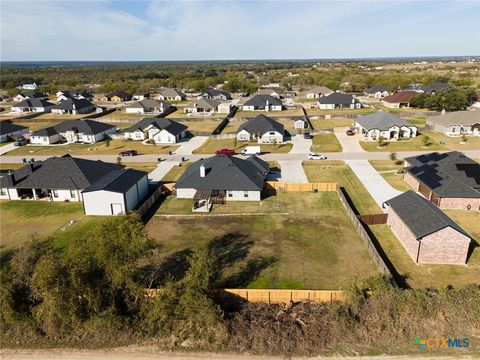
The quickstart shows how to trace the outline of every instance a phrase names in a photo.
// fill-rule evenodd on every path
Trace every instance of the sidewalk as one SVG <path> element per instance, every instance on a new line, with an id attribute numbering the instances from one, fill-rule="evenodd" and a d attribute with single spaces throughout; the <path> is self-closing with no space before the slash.
<path id="1" fill-rule="evenodd" d="M 202 145 L 207 141 L 209 137 L 207 136 L 195 136 L 193 137 L 187 141 L 180 143 L 180 147 L 174 152 L 177 155 L 191 155 L 195 149 L 196 149 Z"/>
<path id="2" fill-rule="evenodd" d="M 14 149 L 15 149 L 14 143 L 11 143 L 0 147 L 0 155 L 3 155 Z"/>
<path id="3" fill-rule="evenodd" d="M 163 178 L 174 166 L 179 165 L 179 161 L 163 161 L 151 172 L 148 174 L 149 182 L 154 183 L 160 182 Z"/>

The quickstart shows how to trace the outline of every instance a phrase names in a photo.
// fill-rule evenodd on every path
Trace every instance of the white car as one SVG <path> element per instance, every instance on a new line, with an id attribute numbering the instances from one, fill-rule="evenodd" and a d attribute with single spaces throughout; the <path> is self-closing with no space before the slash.
<path id="1" fill-rule="evenodd" d="M 307 159 L 310 160 L 326 160 L 327 158 L 326 156 L 316 153 L 310 153 L 309 155 L 308 153 Z"/>

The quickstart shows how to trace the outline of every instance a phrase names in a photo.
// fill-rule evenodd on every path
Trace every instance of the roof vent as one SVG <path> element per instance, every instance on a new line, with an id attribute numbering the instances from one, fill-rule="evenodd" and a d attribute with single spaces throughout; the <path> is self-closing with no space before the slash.
<path id="1" fill-rule="evenodd" d="M 200 167 L 200 177 L 203 178 L 206 176 L 206 169 L 204 165 L 202 164 Z"/>

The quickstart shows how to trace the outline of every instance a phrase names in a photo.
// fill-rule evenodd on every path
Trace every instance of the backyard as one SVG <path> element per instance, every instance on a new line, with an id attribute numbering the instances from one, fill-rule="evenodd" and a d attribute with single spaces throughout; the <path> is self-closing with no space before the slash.
<path id="1" fill-rule="evenodd" d="M 354 119 L 342 118 L 338 118 L 327 120 L 323 119 L 319 119 L 318 117 L 313 116 L 309 118 L 314 130 L 331 129 L 335 128 L 336 127 L 352 127 L 352 125 L 354 121 Z"/>
<path id="2" fill-rule="evenodd" d="M 292 144 L 288 143 L 273 145 L 275 144 L 259 144 L 255 142 L 244 142 L 236 141 L 236 139 L 215 139 L 209 138 L 205 143 L 194 151 L 195 154 L 213 154 L 217 150 L 226 148 L 235 150 L 238 153 L 242 151 L 246 146 L 261 146 L 261 153 L 287 153 L 292 149 Z"/>
<path id="3" fill-rule="evenodd" d="M 317 134 L 313 135 L 312 144 L 310 150 L 314 152 L 342 152 L 342 147 L 334 133 L 331 134 L 320 134 L 322 135 Z"/>
<path id="4" fill-rule="evenodd" d="M 412 189 L 403 179 L 403 174 L 400 174 L 399 171 L 403 170 L 403 164 L 397 165 L 393 161 L 389 160 L 369 160 L 370 163 L 380 174 L 392 187 L 400 191 L 407 191 Z"/>
<path id="5" fill-rule="evenodd" d="M 226 287 L 336 289 L 340 288 L 355 276 L 362 278 L 369 277 L 377 272 L 374 264 L 352 226 L 336 193 L 278 193 L 259 202 L 232 202 L 225 205 L 216 205 L 211 214 L 191 214 L 192 200 L 168 197 L 160 207 L 147 226 L 150 236 L 161 243 L 164 256 L 164 263 L 171 264 L 173 271 L 178 268 L 190 250 L 202 246 L 208 246 L 213 253 L 222 256 L 216 267 L 221 272 L 220 285 Z"/>
<path id="6" fill-rule="evenodd" d="M 412 139 L 386 142 L 384 144 L 380 149 L 377 141 L 359 141 L 360 145 L 364 150 L 372 152 L 386 152 L 409 151 L 429 151 L 444 150 L 448 150 L 447 146 L 441 145 L 432 138 L 429 133 L 421 134 Z M 427 146 L 424 146 L 423 141 L 427 141 L 428 139 Z M 427 135 L 430 139 L 426 138 Z"/>

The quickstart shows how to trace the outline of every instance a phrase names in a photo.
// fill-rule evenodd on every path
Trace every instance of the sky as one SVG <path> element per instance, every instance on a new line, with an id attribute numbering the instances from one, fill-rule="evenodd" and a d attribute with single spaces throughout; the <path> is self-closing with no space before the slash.
<path id="1" fill-rule="evenodd" d="M 381 57 L 444 56 L 480 55 L 480 0 L 468 1 L 414 0 L 394 1 L 389 0 L 363 1 L 264 1 L 155 1 L 79 0 L 73 1 L 51 0 L 0 0 L 0 61 L 123 61 L 202 60 L 278 59 L 366 58 Z"/>

